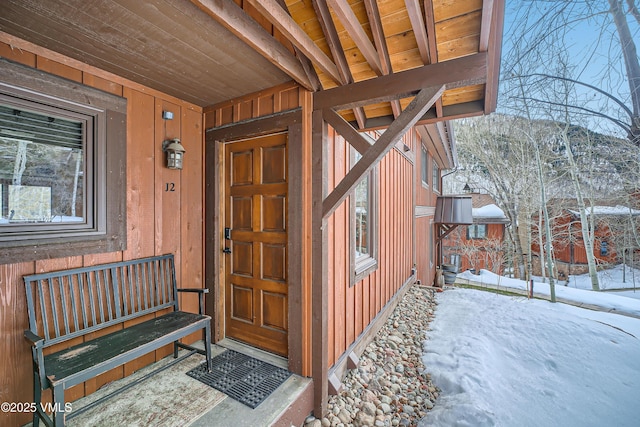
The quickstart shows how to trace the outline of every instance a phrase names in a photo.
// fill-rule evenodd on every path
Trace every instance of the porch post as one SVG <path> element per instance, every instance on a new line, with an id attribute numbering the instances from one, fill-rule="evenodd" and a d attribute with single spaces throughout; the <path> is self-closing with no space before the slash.
<path id="1" fill-rule="evenodd" d="M 327 161 L 326 148 L 327 127 L 321 109 L 312 112 L 312 352 L 312 375 L 314 383 L 314 414 L 317 418 L 321 418 L 326 414 L 328 394 L 328 278 L 327 274 L 328 260 L 327 248 L 328 234 L 326 227 L 328 222 L 323 216 L 323 203 L 327 190 L 326 165 Z"/>

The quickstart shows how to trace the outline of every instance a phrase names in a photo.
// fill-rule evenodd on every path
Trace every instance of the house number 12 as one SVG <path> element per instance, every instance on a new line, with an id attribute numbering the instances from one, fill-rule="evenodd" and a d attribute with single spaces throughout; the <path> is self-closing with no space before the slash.
<path id="1" fill-rule="evenodd" d="M 170 183 L 166 183 L 165 190 L 165 192 L 174 192 L 175 190 L 175 183 L 171 182 Z"/>

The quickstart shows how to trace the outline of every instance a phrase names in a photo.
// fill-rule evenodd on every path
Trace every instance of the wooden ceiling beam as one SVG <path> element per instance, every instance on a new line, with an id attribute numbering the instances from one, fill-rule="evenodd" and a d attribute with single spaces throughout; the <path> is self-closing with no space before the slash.
<path id="1" fill-rule="evenodd" d="M 445 85 L 428 87 L 422 89 L 400 115 L 384 132 L 378 139 L 363 155 L 334 189 L 323 201 L 323 220 L 333 213 L 371 169 L 376 166 L 379 162 L 395 145 L 403 136 L 435 102 L 445 90 Z"/>
<path id="2" fill-rule="evenodd" d="M 312 4 L 317 16 L 317 18 L 335 62 L 342 79 L 341 84 L 347 84 L 353 82 L 353 78 L 346 59 L 343 48 L 333 22 L 326 0 L 312 0 Z"/>
<path id="3" fill-rule="evenodd" d="M 487 53 L 481 53 L 476 54 L 436 64 L 426 65 L 422 67 L 338 87 L 324 90 L 315 94 L 314 99 L 314 110 L 333 108 L 338 111 L 397 99 L 408 98 L 415 95 L 421 88 L 444 85 L 449 89 L 487 82 Z"/>
<path id="4" fill-rule="evenodd" d="M 317 91 L 322 90 L 322 85 L 319 79 L 318 75 L 311 62 L 295 45 L 291 45 L 302 66 L 312 86 L 313 92 Z M 285 10 L 287 10 L 285 0 L 277 0 L 279 5 Z"/>
<path id="5" fill-rule="evenodd" d="M 380 61 L 382 74 L 387 75 L 392 73 L 392 68 L 382 24 L 379 11 L 376 0 L 364 0 L 363 2 L 367 13 L 375 47 Z"/>
<path id="6" fill-rule="evenodd" d="M 333 60 L 326 55 L 282 7 L 274 0 L 247 0 L 253 6 L 275 26 L 292 44 L 298 48 L 317 66 L 333 80 L 338 84 L 342 84 L 342 80 L 337 67 Z"/>
<path id="7" fill-rule="evenodd" d="M 331 109 L 323 110 L 323 117 L 338 133 L 344 137 L 347 142 L 357 150 L 360 154 L 364 155 L 366 152 L 375 142 L 368 134 L 359 132 L 348 122 L 341 116 Z"/>
<path id="8" fill-rule="evenodd" d="M 382 24 L 379 11 L 376 0 L 363 0 L 368 17 L 374 41 L 380 60 L 383 75 L 391 74 L 393 71 Z M 398 117 L 402 110 L 399 100 L 391 100 L 391 106 L 394 117 Z M 361 125 L 361 129 L 365 126 Z"/>
<path id="9" fill-rule="evenodd" d="M 313 87 L 304 69 L 297 58 L 261 26 L 247 15 L 238 5 L 231 0 L 190 0 L 194 4 L 255 50 L 305 88 L 313 91 Z"/>
<path id="10" fill-rule="evenodd" d="M 482 10 L 481 27 L 479 45 L 479 52 L 485 52 L 488 50 L 490 34 L 491 34 L 491 24 L 493 16 L 493 12 L 494 0 L 483 0 Z"/>
<path id="11" fill-rule="evenodd" d="M 487 25 L 484 24 L 484 16 L 481 31 L 486 27 L 490 27 L 489 43 L 487 51 L 491 59 L 488 64 L 488 79 L 485 89 L 485 114 L 489 114 L 495 111 L 497 107 L 497 100 L 499 80 L 501 51 L 504 18 L 505 0 L 493 0 L 493 4 L 491 16 L 491 23 Z"/>
<path id="12" fill-rule="evenodd" d="M 338 68 L 338 70 L 343 80 L 343 84 L 353 83 L 353 77 L 344 53 L 344 51 L 331 16 L 326 0 L 311 0 L 322 30 L 330 50 Z M 359 127 L 364 127 L 366 120 L 366 116 L 362 108 L 355 108 L 353 112 Z"/>
<path id="13" fill-rule="evenodd" d="M 420 54 L 422 60 L 425 65 L 433 62 L 430 59 L 430 51 L 426 27 L 421 8 L 418 0 L 405 0 L 405 4 Z"/>
<path id="14" fill-rule="evenodd" d="M 433 0 L 424 0 L 424 7 L 425 29 L 427 34 L 427 38 L 429 49 L 429 63 L 437 63 L 438 61 L 437 45 L 436 38 L 435 22 L 433 6 Z"/>
<path id="15" fill-rule="evenodd" d="M 435 22 L 433 4 L 433 0 L 424 0 L 425 25 L 429 46 L 429 53 L 430 63 L 438 63 L 438 57 L 436 37 Z M 437 117 L 443 117 L 443 105 L 441 99 L 436 102 L 435 109 Z"/>
<path id="16" fill-rule="evenodd" d="M 382 67 L 376 50 L 374 46 L 363 29 L 357 17 L 347 2 L 343 0 L 326 0 L 353 40 L 356 45 L 361 52 L 371 68 L 378 75 L 382 75 Z"/>
<path id="17" fill-rule="evenodd" d="M 436 123 L 443 120 L 450 120 L 462 118 L 478 116 L 484 114 L 484 100 L 477 100 L 464 103 L 451 105 L 443 107 L 442 114 L 437 114 L 435 108 L 429 109 L 416 124 L 421 125 Z M 395 117 L 388 115 L 368 119 L 364 130 L 373 130 L 387 128 L 393 121 Z"/>

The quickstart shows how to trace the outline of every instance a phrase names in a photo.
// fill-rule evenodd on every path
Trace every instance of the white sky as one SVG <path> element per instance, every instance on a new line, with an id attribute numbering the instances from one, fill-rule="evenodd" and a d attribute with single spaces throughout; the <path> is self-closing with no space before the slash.
<path id="1" fill-rule="evenodd" d="M 640 319 L 540 300 L 506 296 L 485 291 L 455 288 L 437 294 L 438 305 L 424 348 L 424 363 L 435 384 L 442 392 L 434 407 L 420 423 L 420 427 L 433 426 L 534 426 L 538 427 L 551 426 L 639 426 L 640 419 Z M 557 295 L 579 302 L 596 302 L 604 307 L 640 313 L 640 300 L 621 296 L 617 293 L 588 291 L 590 284 L 585 276 L 578 276 L 567 286 L 556 286 Z M 627 283 L 615 283 L 621 268 L 609 273 L 608 288 L 632 288 L 631 274 L 627 272 Z M 524 282 L 501 278 L 500 286 L 526 287 Z M 482 282 L 497 284 L 497 276 L 483 270 Z M 534 292 L 548 292 L 548 284 L 535 283 Z M 480 278 L 465 272 L 459 276 Z M 640 272 L 636 271 L 635 276 L 640 282 Z"/>

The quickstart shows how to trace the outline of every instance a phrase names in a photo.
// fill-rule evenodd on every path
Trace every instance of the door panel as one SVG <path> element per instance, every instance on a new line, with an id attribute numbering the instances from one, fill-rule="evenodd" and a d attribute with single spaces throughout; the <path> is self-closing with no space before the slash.
<path id="1" fill-rule="evenodd" d="M 287 134 L 276 134 L 225 145 L 225 227 L 231 228 L 231 239 L 222 241 L 223 246 L 230 249 L 230 253 L 225 254 L 225 302 L 226 336 L 240 340 L 249 344 L 287 357 L 288 310 L 287 255 Z"/>

